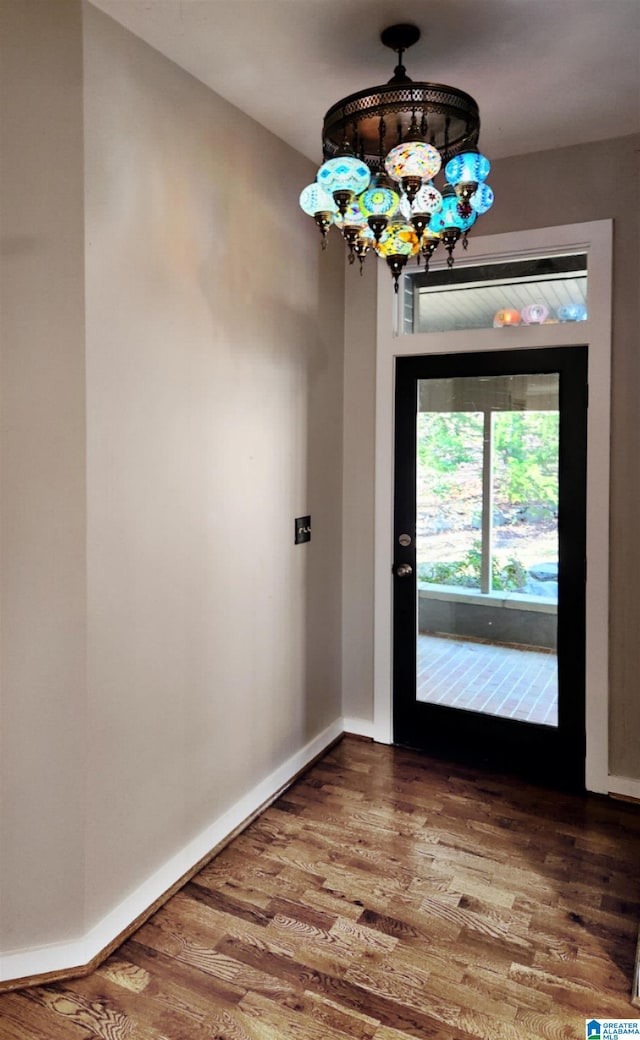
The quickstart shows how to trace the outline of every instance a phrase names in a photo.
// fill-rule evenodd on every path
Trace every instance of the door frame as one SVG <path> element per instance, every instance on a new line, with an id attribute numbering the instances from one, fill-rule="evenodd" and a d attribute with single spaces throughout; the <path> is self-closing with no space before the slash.
<path id="1" fill-rule="evenodd" d="M 579 252 L 587 253 L 588 273 L 587 300 L 589 320 L 577 323 L 459 332 L 406 334 L 400 331 L 402 291 L 396 295 L 386 265 L 378 265 L 377 306 L 375 475 L 374 537 L 375 553 L 374 600 L 374 715 L 371 736 L 381 743 L 393 743 L 392 663 L 393 597 L 394 391 L 396 357 L 423 355 L 587 345 L 589 352 L 589 403 L 587 425 L 587 545 L 585 695 L 586 738 L 585 788 L 592 792 L 609 793 L 608 743 L 609 472 L 610 418 L 612 259 L 613 221 L 606 220 L 469 239 L 467 255 L 459 261 L 465 265 Z M 432 262 L 433 270 L 444 265 Z"/>

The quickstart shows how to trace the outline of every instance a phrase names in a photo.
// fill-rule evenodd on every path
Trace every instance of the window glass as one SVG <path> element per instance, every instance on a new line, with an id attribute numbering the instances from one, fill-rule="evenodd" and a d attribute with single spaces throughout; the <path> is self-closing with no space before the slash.
<path id="1" fill-rule="evenodd" d="M 457 261 L 454 267 L 426 272 L 420 269 L 407 272 L 404 279 L 403 316 L 403 332 L 408 333 L 442 332 L 489 328 L 513 329 L 521 326 L 587 320 L 587 277 L 586 254 L 571 255 L 478 266 L 461 266 Z"/>
<path id="2" fill-rule="evenodd" d="M 559 418 L 559 381 L 556 373 L 419 380 L 417 428 L 417 521 L 416 540 L 418 581 L 428 586 L 438 585 L 487 593 L 517 594 L 557 602 Z"/>

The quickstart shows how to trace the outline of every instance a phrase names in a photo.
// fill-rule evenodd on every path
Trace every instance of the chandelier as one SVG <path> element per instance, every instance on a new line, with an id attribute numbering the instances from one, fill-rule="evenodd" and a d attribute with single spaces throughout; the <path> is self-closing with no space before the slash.
<path id="1" fill-rule="evenodd" d="M 418 27 L 401 23 L 383 30 L 380 41 L 399 55 L 393 76 L 387 83 L 352 94 L 333 105 L 325 115 L 322 135 L 324 160 L 313 183 L 302 189 L 299 206 L 314 219 L 321 233 L 323 250 L 331 227 L 335 224 L 346 242 L 350 264 L 358 258 L 361 267 L 371 249 L 388 262 L 397 292 L 399 276 L 410 257 L 417 257 L 427 271 L 430 259 L 441 241 L 448 254 L 447 265 L 453 266 L 453 250 L 459 240 L 466 247 L 468 233 L 478 217 L 493 204 L 493 193 L 486 180 L 491 164 L 477 149 L 481 117 L 475 99 L 458 89 L 440 84 L 411 81 L 402 62 L 404 52 L 421 38 Z M 432 182 L 443 166 L 445 182 L 440 190 Z"/>

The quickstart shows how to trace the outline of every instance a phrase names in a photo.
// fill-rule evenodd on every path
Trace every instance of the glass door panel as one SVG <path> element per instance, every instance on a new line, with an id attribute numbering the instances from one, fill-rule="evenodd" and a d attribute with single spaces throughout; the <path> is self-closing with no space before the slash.
<path id="1" fill-rule="evenodd" d="M 396 416 L 394 566 L 394 742 L 473 760 L 580 787 L 584 780 L 584 619 L 587 348 L 571 347 L 398 358 L 396 373 Z"/>
<path id="2" fill-rule="evenodd" d="M 557 727 L 557 634 L 559 383 L 558 373 L 418 380 L 416 465 L 417 665 L 417 700 Z"/>

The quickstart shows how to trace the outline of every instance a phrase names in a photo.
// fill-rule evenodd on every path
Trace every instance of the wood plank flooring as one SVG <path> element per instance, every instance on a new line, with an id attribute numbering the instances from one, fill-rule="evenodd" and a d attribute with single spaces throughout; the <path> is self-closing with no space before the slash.
<path id="1" fill-rule="evenodd" d="M 346 1040 L 436 1040 L 574 1040 L 585 1036 L 585 1018 L 640 1018 L 631 1004 L 631 985 L 640 910 L 640 807 L 593 796 L 565 795 L 430 759 L 413 752 L 345 738 L 179 892 L 89 978 L 0 995 L 0 1040 Z"/>

